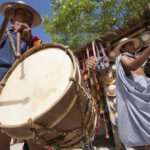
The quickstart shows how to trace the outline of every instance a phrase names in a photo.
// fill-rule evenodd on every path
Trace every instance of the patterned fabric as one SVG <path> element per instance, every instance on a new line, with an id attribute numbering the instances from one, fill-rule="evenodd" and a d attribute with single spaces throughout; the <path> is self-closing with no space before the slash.
<path id="1" fill-rule="evenodd" d="M 86 69 L 89 70 L 95 70 L 97 65 L 97 58 L 94 56 L 89 57 L 86 61 Z"/>
<path id="2" fill-rule="evenodd" d="M 42 39 L 41 41 L 37 36 L 34 36 L 32 39 L 32 45 L 34 46 L 38 45 L 42 43 Z"/>
<path id="3" fill-rule="evenodd" d="M 128 77 L 125 74 L 124 70 L 120 61 L 122 55 L 127 55 L 127 56 L 135 58 L 136 57 L 128 53 L 125 53 L 118 56 L 116 62 L 116 69 L 117 67 L 116 74 L 116 79 L 117 97 L 117 101 L 118 121 L 118 129 L 120 138 L 123 143 L 126 147 L 143 146 L 150 145 L 150 78 L 144 77 L 146 76 L 136 75 L 132 75 Z"/>

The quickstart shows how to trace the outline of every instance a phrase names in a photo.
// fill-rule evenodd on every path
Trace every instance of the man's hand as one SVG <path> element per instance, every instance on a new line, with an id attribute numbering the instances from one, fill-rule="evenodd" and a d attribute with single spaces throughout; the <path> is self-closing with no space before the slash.
<path id="1" fill-rule="evenodd" d="M 28 43 L 29 45 L 30 46 L 32 42 L 32 38 L 31 29 L 26 23 L 17 22 L 17 20 L 14 25 L 11 26 L 14 32 L 20 32 L 21 34 L 21 39 L 22 39 Z"/>

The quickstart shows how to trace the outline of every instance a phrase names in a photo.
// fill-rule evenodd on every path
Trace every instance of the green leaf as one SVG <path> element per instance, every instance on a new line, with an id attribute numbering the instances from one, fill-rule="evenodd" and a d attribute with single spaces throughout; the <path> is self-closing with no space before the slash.
<path id="1" fill-rule="evenodd" d="M 92 40 L 106 32 L 116 28 L 119 26 L 123 25 L 129 19 L 135 16 L 136 16 L 137 18 L 139 10 L 141 13 L 145 7 L 146 9 L 149 0 L 96 0 L 52 0 L 50 7 L 50 13 L 42 17 L 42 24 L 45 29 L 45 32 L 49 34 L 51 38 L 52 42 L 56 42 L 61 43 L 65 45 L 69 45 L 72 49 L 76 49 L 82 46 L 88 42 Z"/>

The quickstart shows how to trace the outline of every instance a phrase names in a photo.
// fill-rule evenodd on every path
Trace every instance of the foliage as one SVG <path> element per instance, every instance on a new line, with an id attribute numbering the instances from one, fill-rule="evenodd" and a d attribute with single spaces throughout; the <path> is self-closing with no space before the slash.
<path id="1" fill-rule="evenodd" d="M 80 47 L 90 41 L 98 37 L 106 32 L 114 29 L 121 25 L 122 25 L 128 20 L 134 16 L 138 17 L 138 13 L 143 11 L 143 8 L 146 8 L 148 4 L 148 0 L 93 0 L 52 0 L 52 2 L 50 6 L 50 13 L 44 16 L 42 20 L 42 23 L 45 29 L 46 33 L 50 34 L 52 42 L 56 42 L 61 43 L 65 45 L 69 45 L 72 49 L 75 49 Z"/>

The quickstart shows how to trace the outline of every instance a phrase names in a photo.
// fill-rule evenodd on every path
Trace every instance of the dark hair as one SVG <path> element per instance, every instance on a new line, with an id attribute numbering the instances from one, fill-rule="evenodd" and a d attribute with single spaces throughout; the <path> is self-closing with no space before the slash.
<path id="1" fill-rule="evenodd" d="M 126 44 L 131 43 L 135 44 L 134 43 L 133 41 L 130 41 L 126 43 L 121 46 L 120 51 L 122 53 L 123 53 L 122 50 L 122 48 L 124 48 Z"/>

